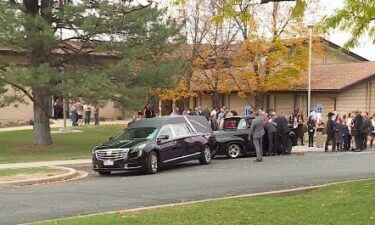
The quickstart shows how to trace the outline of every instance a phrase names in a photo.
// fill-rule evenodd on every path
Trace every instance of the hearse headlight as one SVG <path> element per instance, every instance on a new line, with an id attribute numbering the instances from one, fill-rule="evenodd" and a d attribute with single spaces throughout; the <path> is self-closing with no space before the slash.
<path id="1" fill-rule="evenodd" d="M 140 145 L 139 145 L 134 148 L 129 152 L 132 153 L 138 153 L 137 157 L 138 156 L 139 158 L 142 154 L 142 150 L 146 147 L 146 144 L 142 144 Z"/>

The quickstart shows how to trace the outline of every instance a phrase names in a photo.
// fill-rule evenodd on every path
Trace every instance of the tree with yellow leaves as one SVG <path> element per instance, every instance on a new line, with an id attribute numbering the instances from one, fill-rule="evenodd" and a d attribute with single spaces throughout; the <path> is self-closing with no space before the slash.
<path id="1" fill-rule="evenodd" d="M 308 56 L 307 32 L 303 22 L 303 17 L 306 7 L 304 1 L 298 1 L 295 3 L 284 3 L 276 2 L 264 5 L 249 4 L 249 2 L 244 0 L 230 0 L 224 6 L 221 15 L 217 15 L 217 20 L 224 20 L 229 17 L 234 19 L 241 31 L 242 36 L 244 40 L 233 62 L 234 68 L 238 67 L 247 68 L 240 73 L 237 68 L 227 74 L 232 78 L 233 82 L 237 87 L 239 96 L 245 98 L 249 99 L 249 104 L 256 108 L 264 108 L 264 102 L 267 92 L 272 91 L 293 89 L 307 82 L 303 75 L 307 68 Z M 317 37 L 314 42 L 315 46 L 314 51 L 320 53 L 322 48 Z M 254 102 L 251 102 L 249 95 L 254 96 Z M 317 0 L 314 4 L 318 4 Z"/>

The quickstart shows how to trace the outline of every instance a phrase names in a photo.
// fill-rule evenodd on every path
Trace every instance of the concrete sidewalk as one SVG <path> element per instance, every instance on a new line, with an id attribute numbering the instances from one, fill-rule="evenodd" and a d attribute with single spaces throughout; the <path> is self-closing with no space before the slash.
<path id="1" fill-rule="evenodd" d="M 66 160 L 48 161 L 32 162 L 18 163 L 0 164 L 0 169 L 5 169 L 24 168 L 39 167 L 52 166 L 71 165 L 90 164 L 91 164 L 91 159 L 78 159 L 76 160 Z"/>
<path id="2" fill-rule="evenodd" d="M 20 126 L 10 127 L 0 128 L 0 132 L 12 131 L 25 130 L 32 130 L 33 128 L 32 124 L 27 126 Z M 128 119 L 126 120 L 122 120 L 104 121 L 100 121 L 100 125 L 127 125 L 131 120 L 132 119 Z M 55 120 L 51 119 L 50 121 L 54 124 L 50 124 L 50 127 L 53 128 L 62 128 L 63 126 L 63 120 Z M 68 127 L 72 128 L 72 124 L 70 119 L 67 119 L 67 127 Z M 95 126 L 92 122 L 90 125 L 78 126 L 79 127 L 88 127 Z M 74 128 L 78 128 L 76 127 L 74 127 Z"/>

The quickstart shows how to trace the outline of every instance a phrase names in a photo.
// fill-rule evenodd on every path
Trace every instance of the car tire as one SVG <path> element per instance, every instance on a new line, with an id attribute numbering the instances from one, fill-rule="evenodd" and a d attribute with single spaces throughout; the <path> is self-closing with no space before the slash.
<path id="1" fill-rule="evenodd" d="M 227 158 L 233 159 L 231 158 L 236 158 L 240 157 L 242 148 L 240 144 L 238 143 L 230 143 L 229 145 L 228 143 L 226 154 Z"/>
<path id="2" fill-rule="evenodd" d="M 293 146 L 292 140 L 290 139 L 288 139 L 287 148 L 288 152 L 291 153 Z"/>
<path id="3" fill-rule="evenodd" d="M 155 151 L 151 151 L 148 156 L 147 161 L 147 174 L 155 174 L 158 170 L 159 160 L 157 155 Z"/>
<path id="4" fill-rule="evenodd" d="M 107 176 L 111 174 L 111 171 L 98 171 L 99 175 L 103 176 Z"/>
<path id="5" fill-rule="evenodd" d="M 212 153 L 211 149 L 209 145 L 204 145 L 203 147 L 203 151 L 201 157 L 199 159 L 200 164 L 202 165 L 206 165 L 210 163 L 212 159 Z"/>

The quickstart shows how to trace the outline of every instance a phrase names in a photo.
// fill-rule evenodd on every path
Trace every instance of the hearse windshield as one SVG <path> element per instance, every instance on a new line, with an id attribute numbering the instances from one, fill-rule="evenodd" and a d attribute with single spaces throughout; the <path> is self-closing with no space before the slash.
<path id="1" fill-rule="evenodd" d="M 152 127 L 141 127 L 137 128 L 132 128 L 126 129 L 118 134 L 118 135 L 114 137 L 112 141 L 116 143 L 124 142 L 128 141 L 139 140 L 150 140 L 155 139 L 158 131 L 158 128 Z"/>

